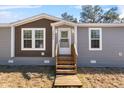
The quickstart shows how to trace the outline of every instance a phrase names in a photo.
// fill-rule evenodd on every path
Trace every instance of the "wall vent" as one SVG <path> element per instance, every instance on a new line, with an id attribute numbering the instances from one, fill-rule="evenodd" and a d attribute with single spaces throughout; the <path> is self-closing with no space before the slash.
<path id="1" fill-rule="evenodd" d="M 119 56 L 123 56 L 122 52 L 119 52 L 118 54 Z"/>
<path id="2" fill-rule="evenodd" d="M 96 60 L 90 60 L 90 63 L 96 63 Z"/>
<path id="3" fill-rule="evenodd" d="M 49 61 L 51 60 L 44 60 L 44 64 L 45 62 L 46 64 L 51 62 Z"/>
<path id="4" fill-rule="evenodd" d="M 7 61 L 9 62 L 7 63 L 13 64 L 15 62 L 13 61 L 15 60 L 11 59 Z"/>

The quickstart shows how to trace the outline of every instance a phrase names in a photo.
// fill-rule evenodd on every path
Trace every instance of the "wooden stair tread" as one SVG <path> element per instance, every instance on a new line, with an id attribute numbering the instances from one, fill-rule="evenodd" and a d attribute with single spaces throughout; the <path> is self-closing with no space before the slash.
<path id="1" fill-rule="evenodd" d="M 60 68 L 75 68 L 75 65 L 58 65 L 55 67 Z"/>
<path id="2" fill-rule="evenodd" d="M 77 72 L 74 70 L 67 70 L 63 69 L 65 70 L 61 69 L 57 69 L 56 72 L 58 74 L 75 74 Z"/>
<path id="3" fill-rule="evenodd" d="M 57 64 L 62 65 L 69 65 L 73 64 L 74 66 L 74 62 L 72 61 L 58 61 Z"/>
<path id="4" fill-rule="evenodd" d="M 59 71 L 75 71 L 73 70 L 56 70 Z"/>
<path id="5" fill-rule="evenodd" d="M 72 61 L 74 59 L 70 56 L 58 56 L 57 60 L 58 58 L 58 60 L 67 61 Z"/>

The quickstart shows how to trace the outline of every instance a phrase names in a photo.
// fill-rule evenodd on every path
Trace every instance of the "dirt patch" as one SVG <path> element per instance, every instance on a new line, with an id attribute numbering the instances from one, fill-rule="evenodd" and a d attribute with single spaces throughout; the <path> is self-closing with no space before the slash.
<path id="1" fill-rule="evenodd" d="M 53 67 L 34 66 L 0 66 L 0 87 L 3 88 L 51 88 L 53 85 L 54 80 L 55 76 L 55 68 Z M 78 76 L 81 81 L 83 85 L 82 87 L 87 88 L 113 88 L 115 87 L 120 88 L 124 88 L 124 68 L 78 68 Z"/>
<path id="2" fill-rule="evenodd" d="M 55 75 L 54 73 L 55 69 L 54 67 L 50 67 L 34 66 L 0 66 L 0 87 L 2 88 L 6 87 L 7 89 L 7 87 L 12 88 L 50 88 L 52 87 Z"/>
<path id="3" fill-rule="evenodd" d="M 83 85 L 82 87 L 89 88 L 116 88 L 114 87 L 119 88 L 123 88 L 124 86 L 124 68 L 79 68 L 78 71 L 78 76 L 80 80 L 81 80 Z"/>

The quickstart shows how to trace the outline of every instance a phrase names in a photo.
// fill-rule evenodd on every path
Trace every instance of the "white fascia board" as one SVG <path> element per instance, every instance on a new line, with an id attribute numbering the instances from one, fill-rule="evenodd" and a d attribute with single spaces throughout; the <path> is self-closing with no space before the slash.
<path id="1" fill-rule="evenodd" d="M 51 26 L 55 26 L 66 25 L 64 24 L 71 26 L 75 26 L 76 24 L 77 23 L 70 22 L 63 20 L 58 22 L 52 23 L 51 22 Z"/>
<path id="2" fill-rule="evenodd" d="M 51 20 L 58 21 L 62 20 L 62 19 L 52 16 L 46 14 L 43 14 L 39 15 L 31 17 L 18 21 L 11 23 L 11 24 L 16 26 L 28 23 L 34 21 L 45 18 Z"/>
<path id="3" fill-rule="evenodd" d="M 117 23 L 119 24 L 115 23 L 81 23 L 76 25 L 79 27 L 124 27 L 124 23 Z"/>

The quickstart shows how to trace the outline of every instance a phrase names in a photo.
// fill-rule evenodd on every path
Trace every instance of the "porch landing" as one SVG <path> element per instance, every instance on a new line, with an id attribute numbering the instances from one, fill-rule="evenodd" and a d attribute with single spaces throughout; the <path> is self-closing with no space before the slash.
<path id="1" fill-rule="evenodd" d="M 54 83 L 54 87 L 81 87 L 82 85 L 81 81 L 79 79 L 77 76 L 78 75 L 56 75 L 55 82 Z"/>

